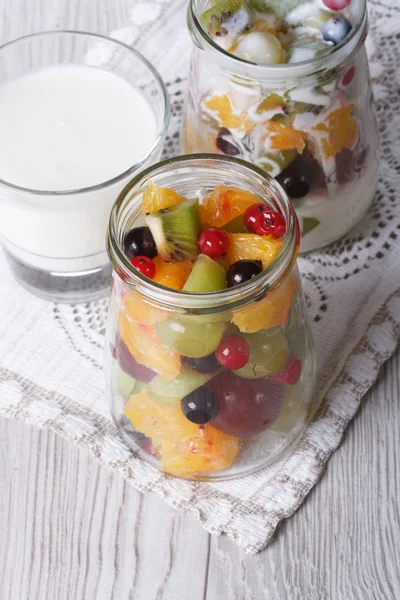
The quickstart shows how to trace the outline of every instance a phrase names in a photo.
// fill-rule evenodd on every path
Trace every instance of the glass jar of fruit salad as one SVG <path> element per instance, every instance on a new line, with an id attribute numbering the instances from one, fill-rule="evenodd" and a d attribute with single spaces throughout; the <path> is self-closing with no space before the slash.
<path id="1" fill-rule="evenodd" d="M 186 478 L 226 478 L 251 472 L 275 461 L 301 434 L 310 416 L 314 383 L 314 353 L 296 261 L 299 237 L 294 211 L 283 189 L 262 170 L 241 160 L 223 156 L 203 154 L 179 157 L 159 163 L 138 175 L 121 193 L 112 210 L 108 236 L 108 251 L 114 270 L 106 348 L 113 417 L 122 435 L 143 459 L 167 473 Z"/>
<path id="2" fill-rule="evenodd" d="M 378 130 L 372 102 L 368 65 L 364 43 L 367 31 L 366 0 L 191 0 L 188 11 L 188 25 L 194 42 L 189 79 L 184 122 L 183 142 L 185 152 L 218 152 L 250 161 L 278 179 L 293 202 L 299 219 L 302 235 L 301 251 L 310 251 L 340 238 L 358 222 L 370 205 L 376 188 L 379 150 Z"/>

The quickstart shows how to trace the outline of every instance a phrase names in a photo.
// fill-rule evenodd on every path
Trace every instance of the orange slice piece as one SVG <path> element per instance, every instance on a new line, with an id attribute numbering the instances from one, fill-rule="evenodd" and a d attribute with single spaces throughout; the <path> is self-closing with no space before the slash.
<path id="1" fill-rule="evenodd" d="M 175 290 L 182 290 L 183 287 L 192 269 L 193 265 L 192 261 L 188 260 L 174 263 L 168 263 L 164 261 L 158 255 L 153 259 L 156 266 L 156 273 L 153 281 L 160 284 Z"/>
<path id="2" fill-rule="evenodd" d="M 246 131 L 251 127 L 249 122 L 240 111 L 235 110 L 229 97 L 225 94 L 222 95 L 216 95 L 205 99 L 204 106 L 209 113 L 216 119 L 220 126 L 230 129 L 243 129 Z"/>
<path id="3" fill-rule="evenodd" d="M 180 402 L 168 408 L 151 399 L 146 390 L 142 390 L 139 394 L 132 395 L 125 406 L 124 412 L 135 428 L 152 439 L 152 444 L 161 457 L 163 469 L 169 473 L 181 476 L 189 476 L 228 468 L 232 463 L 239 450 L 239 439 L 219 431 L 207 424 L 203 429 L 186 419 L 182 412 Z"/>
<path id="4" fill-rule="evenodd" d="M 241 260 L 261 260 L 264 269 L 268 267 L 278 255 L 281 249 L 283 244 L 282 240 L 269 236 L 261 236 L 254 234 L 228 233 L 229 244 L 226 256 L 231 264 Z"/>
<path id="5" fill-rule="evenodd" d="M 122 338 L 131 353 L 139 363 L 153 370 L 166 380 L 172 380 L 179 374 L 181 365 L 180 360 L 180 355 L 163 343 L 157 334 L 154 325 L 144 325 L 130 319 L 125 312 L 120 311 L 117 318 L 117 327 Z"/>
<path id="6" fill-rule="evenodd" d="M 293 302 L 296 293 L 297 281 L 297 276 L 296 271 L 292 271 L 290 275 L 284 280 L 280 286 L 268 293 L 260 302 L 256 302 L 235 311 L 232 317 L 232 321 L 243 333 L 254 333 L 262 329 L 268 329 L 282 326 L 287 324 L 289 317 L 289 312 Z"/>
<path id="7" fill-rule="evenodd" d="M 270 141 L 270 149 L 280 151 L 295 149 L 301 154 L 305 146 L 305 134 L 301 131 L 294 129 L 276 121 L 267 121 L 265 125 L 270 135 L 269 137 Z"/>
<path id="8" fill-rule="evenodd" d="M 238 216 L 244 213 L 251 205 L 260 203 L 260 198 L 251 192 L 228 186 L 217 186 L 209 195 L 205 197 L 200 206 L 200 216 L 202 224 L 207 224 L 214 227 L 222 227 Z"/>
<path id="9" fill-rule="evenodd" d="M 147 326 L 151 326 L 160 321 L 164 320 L 168 317 L 168 313 L 154 306 L 148 302 L 138 293 L 132 290 L 130 290 L 122 299 L 122 303 L 131 321 Z"/>
<path id="10" fill-rule="evenodd" d="M 354 108 L 354 104 L 342 107 L 330 112 L 324 121 L 311 128 L 315 131 L 329 134 L 322 139 L 322 147 L 326 158 L 334 157 L 336 154 L 345 149 L 352 149 L 356 144 L 358 136 L 358 127 L 356 121 L 352 118 L 351 114 Z"/>
<path id="11" fill-rule="evenodd" d="M 158 211 L 178 204 L 186 200 L 186 198 L 179 196 L 174 190 L 167 188 L 163 188 L 151 181 L 149 181 L 147 187 L 142 196 L 142 209 L 145 214 L 158 212 Z"/>

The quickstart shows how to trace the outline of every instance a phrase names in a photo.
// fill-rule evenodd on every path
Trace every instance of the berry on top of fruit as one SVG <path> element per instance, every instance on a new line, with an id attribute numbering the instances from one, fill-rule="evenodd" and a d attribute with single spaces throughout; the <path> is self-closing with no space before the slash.
<path id="1" fill-rule="evenodd" d="M 248 343 L 242 336 L 236 335 L 231 335 L 223 338 L 223 339 L 215 352 L 215 355 L 219 363 L 224 367 L 230 370 L 237 370 L 242 368 L 249 362 L 250 350 Z"/>
<path id="2" fill-rule="evenodd" d="M 209 228 L 201 233 L 198 241 L 198 245 L 201 253 L 206 255 L 211 258 L 217 258 L 225 254 L 227 250 L 229 244 L 229 240 L 227 235 L 225 231 L 215 228 Z"/>
<path id="3" fill-rule="evenodd" d="M 132 258 L 130 262 L 132 266 L 142 274 L 150 279 L 153 279 L 156 272 L 156 267 L 153 260 L 146 256 L 137 256 Z"/>
<path id="4" fill-rule="evenodd" d="M 261 273 L 262 267 L 260 261 L 246 260 L 239 260 L 230 267 L 227 273 L 227 286 L 231 287 L 242 284 L 256 276 Z"/>
<path id="5" fill-rule="evenodd" d="M 338 11 L 342 10 L 351 4 L 351 0 L 322 0 L 326 7 L 331 10 L 334 11 Z"/>
<path id="6" fill-rule="evenodd" d="M 247 209 L 244 215 L 244 222 L 247 229 L 252 233 L 260 235 L 271 235 L 276 238 L 279 238 L 283 236 L 286 230 L 286 225 L 284 217 L 279 213 L 268 208 L 270 207 L 263 204 L 256 204 Z"/>

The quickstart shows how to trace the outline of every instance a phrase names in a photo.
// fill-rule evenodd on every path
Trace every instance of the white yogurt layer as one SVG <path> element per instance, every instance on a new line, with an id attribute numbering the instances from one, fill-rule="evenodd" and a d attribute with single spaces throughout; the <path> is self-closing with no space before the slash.
<path id="1" fill-rule="evenodd" d="M 156 120 L 152 108 L 140 91 L 118 76 L 96 68 L 74 65 L 59 65 L 35 72 L 0 86 L 0 179 L 21 187 L 55 192 L 85 188 L 105 182 L 123 173 L 141 160 L 154 145 L 157 135 Z M 28 195 L 0 185 L 0 231 L 9 249 L 25 262 L 39 268 L 61 271 L 90 269 L 105 263 L 105 235 L 111 206 L 126 180 L 112 186 L 95 191 L 66 196 L 35 194 Z"/>

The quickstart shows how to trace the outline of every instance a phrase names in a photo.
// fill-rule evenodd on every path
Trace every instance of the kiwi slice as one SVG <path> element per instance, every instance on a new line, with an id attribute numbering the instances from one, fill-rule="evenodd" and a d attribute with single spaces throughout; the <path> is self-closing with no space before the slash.
<path id="1" fill-rule="evenodd" d="M 245 32 L 249 30 L 256 21 L 255 13 L 249 6 L 245 0 L 217 0 L 209 9 L 202 14 L 200 20 L 203 27 L 209 35 L 225 38 L 232 42 Z"/>
<path id="2" fill-rule="evenodd" d="M 157 247 L 158 252 L 162 259 L 167 262 L 175 262 L 196 259 L 199 253 L 197 242 L 201 229 L 199 210 L 199 202 L 197 198 L 191 200 L 187 200 L 179 204 L 145 216 L 146 223 L 151 231 Z"/>
<path id="3" fill-rule="evenodd" d="M 183 291 L 195 293 L 202 293 L 213 292 L 227 288 L 226 279 L 226 274 L 224 268 L 216 262 L 204 254 L 200 254 L 184 286 Z"/>

